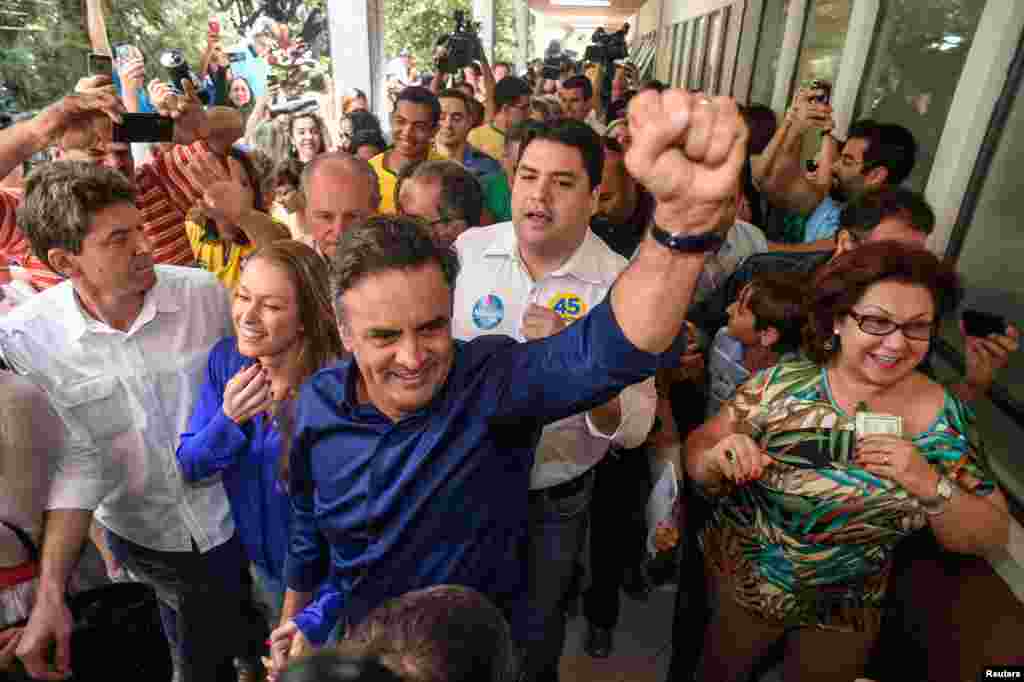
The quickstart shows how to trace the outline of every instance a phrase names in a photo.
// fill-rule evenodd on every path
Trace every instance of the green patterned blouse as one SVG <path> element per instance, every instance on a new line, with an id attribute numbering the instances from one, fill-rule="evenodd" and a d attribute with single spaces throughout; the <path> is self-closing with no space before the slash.
<path id="1" fill-rule="evenodd" d="M 877 630 L 894 548 L 903 537 L 926 524 L 926 516 L 914 497 L 896 483 L 877 477 L 853 463 L 855 416 L 844 413 L 832 399 L 825 369 L 811 362 L 803 360 L 776 365 L 752 377 L 725 407 L 739 426 L 776 460 L 758 481 L 730 490 L 717 500 L 712 519 L 702 536 L 702 546 L 715 569 L 730 578 L 738 604 L 768 619 L 789 626 L 809 626 L 845 630 Z M 986 496 L 995 488 L 973 427 L 974 417 L 967 406 L 947 392 L 943 409 L 928 429 L 911 439 L 930 464 L 969 493 Z"/>

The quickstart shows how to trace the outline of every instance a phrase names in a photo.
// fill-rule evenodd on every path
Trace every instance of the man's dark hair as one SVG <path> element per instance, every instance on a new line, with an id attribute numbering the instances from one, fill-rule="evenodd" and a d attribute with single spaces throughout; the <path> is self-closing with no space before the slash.
<path id="1" fill-rule="evenodd" d="M 748 155 L 761 154 L 768 145 L 777 130 L 777 120 L 775 114 L 771 108 L 765 105 L 756 103 L 740 107 L 740 112 L 748 128 L 750 135 L 748 145 Z"/>
<path id="2" fill-rule="evenodd" d="M 634 90 L 627 90 L 623 95 L 623 97 L 613 102 L 609 106 L 607 120 L 611 122 L 627 116 L 629 103 L 633 97 L 638 93 Z"/>
<path id="3" fill-rule="evenodd" d="M 513 76 L 507 76 L 496 84 L 494 97 L 496 109 L 500 112 L 504 108 L 510 104 L 514 104 L 517 99 L 524 96 L 531 96 L 531 91 L 529 85 L 524 79 Z"/>
<path id="4" fill-rule="evenodd" d="M 404 101 L 419 105 L 426 106 L 430 109 L 432 124 L 435 128 L 439 123 L 441 111 L 440 104 L 433 92 L 426 88 L 418 86 L 407 86 L 400 91 L 396 97 L 394 103 L 393 113 L 397 112 L 399 103 Z"/>
<path id="5" fill-rule="evenodd" d="M 575 148 L 580 151 L 592 190 L 600 185 L 603 170 L 604 158 L 604 146 L 601 139 L 589 125 L 572 119 L 563 119 L 553 125 L 540 124 L 540 128 L 532 135 L 527 135 L 519 150 L 520 161 L 529 145 L 536 140 L 547 140 Z"/>
<path id="6" fill-rule="evenodd" d="M 351 145 L 353 153 L 357 153 L 360 147 L 366 145 L 372 145 L 383 151 L 387 147 L 387 143 L 380 132 L 372 130 L 362 130 L 352 135 Z"/>
<path id="7" fill-rule="evenodd" d="M 652 79 L 642 83 L 638 89 L 638 94 L 648 90 L 653 90 L 660 93 L 669 88 L 666 84 L 656 79 Z"/>
<path id="8" fill-rule="evenodd" d="M 499 609 L 484 596 L 471 588 L 454 585 L 441 585 L 407 593 L 378 607 L 351 631 L 338 647 L 342 653 L 359 657 L 372 657 L 380 661 L 407 682 L 511 682 L 514 678 L 514 649 L 508 625 Z"/>
<path id="9" fill-rule="evenodd" d="M 456 220 L 461 219 L 466 221 L 468 227 L 479 227 L 484 204 L 483 191 L 479 182 L 463 165 L 450 160 L 429 160 L 407 164 L 402 170 L 396 183 L 395 198 L 396 206 L 401 206 L 400 198 L 403 185 L 408 181 L 438 178 L 441 184 L 441 203 L 442 219 Z"/>
<path id="10" fill-rule="evenodd" d="M 387 214 L 373 216 L 345 231 L 340 238 L 331 266 L 331 289 L 337 320 L 342 324 L 348 323 L 341 299 L 345 293 L 370 276 L 384 271 L 419 268 L 433 263 L 438 265 L 449 288 L 453 290 L 459 269 L 458 258 L 454 250 L 441 247 L 436 243 L 427 229 L 415 218 Z"/>
<path id="11" fill-rule="evenodd" d="M 91 163 L 75 161 L 59 161 L 41 165 L 25 179 L 23 201 L 17 213 L 17 226 L 28 239 L 35 254 L 46 266 L 55 271 L 48 258 L 49 251 L 55 247 L 79 255 L 96 213 L 111 206 L 123 203 L 135 206 L 136 194 L 134 186 L 118 171 Z"/>
<path id="12" fill-rule="evenodd" d="M 583 75 L 578 74 L 571 77 L 562 82 L 561 88 L 566 90 L 579 89 L 583 90 L 583 99 L 587 101 L 591 100 L 593 96 L 593 86 L 589 78 Z"/>
<path id="13" fill-rule="evenodd" d="M 869 120 L 855 122 L 850 128 L 847 139 L 858 138 L 866 140 L 867 144 L 864 153 L 864 174 L 876 167 L 885 167 L 888 171 L 887 184 L 896 185 L 901 183 L 912 173 L 917 153 L 917 145 L 912 133 L 906 128 L 897 124 L 884 124 Z"/>
<path id="14" fill-rule="evenodd" d="M 773 327 L 779 332 L 779 339 L 771 350 L 778 353 L 793 352 L 799 350 L 802 342 L 802 333 L 806 318 L 805 304 L 807 296 L 805 285 L 806 277 L 798 273 L 764 272 L 755 276 L 751 282 L 748 304 L 755 319 L 755 329 L 760 331 Z"/>
<path id="15" fill-rule="evenodd" d="M 855 241 L 862 241 L 869 237 L 871 232 L 884 220 L 891 217 L 899 217 L 908 221 L 913 228 L 925 234 L 929 234 L 933 231 L 936 219 L 934 212 L 922 194 L 903 187 L 885 186 L 858 197 L 847 204 L 840 214 L 839 229 L 848 231 Z"/>
<path id="16" fill-rule="evenodd" d="M 448 88 L 437 94 L 438 100 L 447 98 L 450 99 L 458 99 L 464 104 L 467 116 L 472 116 L 471 103 L 470 104 L 471 98 L 461 91 L 455 88 Z"/>
<path id="17" fill-rule="evenodd" d="M 332 651 L 324 651 L 300 658 L 288 664 L 279 677 L 279 682 L 402 682 L 402 678 L 375 659 L 343 657 Z"/>

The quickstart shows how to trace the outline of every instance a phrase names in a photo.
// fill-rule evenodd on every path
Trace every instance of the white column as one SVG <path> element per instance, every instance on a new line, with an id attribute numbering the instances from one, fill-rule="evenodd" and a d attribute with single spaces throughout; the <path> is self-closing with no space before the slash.
<path id="1" fill-rule="evenodd" d="M 776 112 L 784 112 L 789 106 L 791 88 L 799 56 L 801 39 L 804 29 L 808 0 L 791 0 L 787 14 L 785 30 L 778 58 L 775 84 L 771 106 Z"/>
<path id="2" fill-rule="evenodd" d="M 480 23 L 479 33 L 488 62 L 493 65 L 494 61 L 494 0 L 473 0 L 473 17 L 475 21 Z"/>
<path id="3" fill-rule="evenodd" d="M 381 0 L 328 0 L 327 6 L 331 48 L 333 76 L 339 95 L 347 88 L 359 88 L 368 94 L 372 110 L 385 120 L 383 80 L 383 33 L 381 7 Z"/>
<path id="4" fill-rule="evenodd" d="M 530 46 L 528 40 L 529 9 L 526 0 L 515 0 L 515 19 L 517 50 L 516 61 L 517 59 L 517 73 L 525 74 L 526 70 L 526 66 L 530 59 Z"/>
<path id="5" fill-rule="evenodd" d="M 834 88 L 832 102 L 835 120 L 835 132 L 840 138 L 845 138 L 848 131 L 856 104 L 856 100 L 875 32 L 880 5 L 880 0 L 861 0 L 853 5 L 845 43 L 842 52 L 838 78 Z"/>

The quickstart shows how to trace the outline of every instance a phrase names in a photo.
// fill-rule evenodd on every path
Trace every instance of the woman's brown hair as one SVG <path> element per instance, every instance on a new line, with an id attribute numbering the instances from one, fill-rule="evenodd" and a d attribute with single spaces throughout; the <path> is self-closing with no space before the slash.
<path id="1" fill-rule="evenodd" d="M 343 347 L 330 299 L 328 266 L 322 257 L 306 244 L 288 239 L 282 239 L 263 246 L 250 257 L 249 262 L 259 259 L 284 270 L 296 291 L 299 311 L 299 321 L 303 329 L 298 361 L 301 371 L 299 377 L 302 384 L 319 370 L 337 361 L 344 353 Z M 281 426 L 283 448 L 280 463 L 281 479 L 287 482 L 289 478 L 289 456 L 292 425 L 293 405 L 285 404 L 277 416 Z"/>
<path id="2" fill-rule="evenodd" d="M 958 307 L 963 293 L 959 278 L 953 269 L 928 251 L 896 242 L 881 241 L 863 244 L 841 255 L 821 269 L 814 278 L 809 291 L 808 321 L 804 331 L 804 349 L 809 358 L 820 364 L 826 364 L 834 352 L 826 351 L 824 346 L 834 335 L 836 321 L 850 312 L 869 287 L 881 281 L 892 281 L 924 287 L 931 293 L 936 313 L 935 322 Z"/>

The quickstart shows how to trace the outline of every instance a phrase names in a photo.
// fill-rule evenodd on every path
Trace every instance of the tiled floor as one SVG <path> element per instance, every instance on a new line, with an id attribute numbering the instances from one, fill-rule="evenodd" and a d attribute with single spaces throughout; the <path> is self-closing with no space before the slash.
<path id="1" fill-rule="evenodd" d="M 561 665 L 561 682 L 665 682 L 671 655 L 672 626 L 675 591 L 655 590 L 647 603 L 638 602 L 623 596 L 620 624 L 615 634 L 615 649 L 608 659 L 595 659 L 588 656 L 582 649 L 586 628 L 585 619 L 580 615 L 569 623 L 566 646 Z"/>

